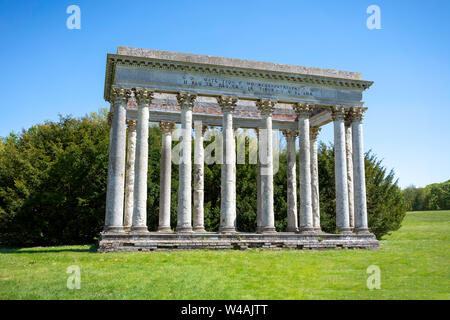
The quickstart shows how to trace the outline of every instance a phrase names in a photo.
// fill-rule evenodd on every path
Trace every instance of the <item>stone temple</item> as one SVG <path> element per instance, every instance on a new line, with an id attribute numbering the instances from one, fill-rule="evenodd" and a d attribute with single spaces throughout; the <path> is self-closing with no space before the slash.
<path id="1" fill-rule="evenodd" d="M 378 248 L 379 244 L 374 235 L 368 230 L 362 123 L 364 111 L 362 94 L 373 82 L 362 80 L 361 73 L 180 53 L 125 47 L 119 47 L 116 54 L 107 54 L 104 98 L 111 103 L 110 116 L 111 123 L 105 225 L 99 243 L 99 251 L 142 251 L 176 249 L 239 249 L 262 248 L 275 249 Z M 239 128 L 253 129 L 258 137 L 257 216 L 257 228 L 254 233 L 240 232 L 236 220 L 236 157 L 235 130 Z M 222 143 L 220 228 L 218 232 L 205 232 L 203 209 L 204 132 L 207 127 L 221 127 Z M 322 126 L 331 122 L 334 128 L 336 207 L 336 219 L 337 235 L 321 232 L 317 157 L 317 138 Z M 159 214 L 159 226 L 157 230 L 147 230 L 148 121 L 159 122 L 162 136 Z M 277 232 L 274 219 L 273 162 L 272 130 L 281 130 L 286 137 L 287 153 L 287 232 Z M 173 232 L 170 225 L 172 146 L 172 135 L 178 124 L 181 124 L 177 222 Z M 296 163 L 296 136 L 299 143 L 299 164 Z M 297 182 L 300 192 L 298 201 Z"/>

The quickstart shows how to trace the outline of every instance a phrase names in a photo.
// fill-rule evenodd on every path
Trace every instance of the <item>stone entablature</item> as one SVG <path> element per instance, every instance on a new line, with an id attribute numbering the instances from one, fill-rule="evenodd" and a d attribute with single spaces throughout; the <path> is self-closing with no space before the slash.
<path id="1" fill-rule="evenodd" d="M 182 53 L 177 61 L 177 53 L 170 53 L 171 59 L 166 59 L 166 54 L 155 54 L 159 51 L 150 51 L 154 54 L 139 56 L 125 56 L 124 52 L 135 52 L 130 48 L 123 50 L 119 49 L 117 55 L 109 54 L 107 58 L 107 65 L 105 81 L 105 100 L 110 101 L 110 91 L 113 84 L 126 87 L 149 87 L 159 92 L 174 93 L 181 91 L 190 91 L 202 96 L 234 95 L 240 99 L 272 99 L 280 103 L 310 102 L 320 106 L 329 106 L 340 104 L 347 106 L 362 105 L 362 91 L 371 86 L 372 82 L 360 80 L 361 75 L 349 77 L 347 72 L 332 70 L 317 72 L 310 72 L 313 68 L 290 66 L 283 68 L 267 67 L 274 65 L 278 66 L 282 65 L 225 58 L 213 58 L 225 63 L 212 65 L 205 56 L 189 55 L 194 62 L 189 62 Z M 290 71 L 273 71 L 286 69 Z M 239 111 L 234 115 L 239 117 Z"/>

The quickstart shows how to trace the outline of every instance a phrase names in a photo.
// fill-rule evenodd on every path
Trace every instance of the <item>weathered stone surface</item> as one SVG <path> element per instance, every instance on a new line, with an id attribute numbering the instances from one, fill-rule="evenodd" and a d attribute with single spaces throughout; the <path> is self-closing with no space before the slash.
<path id="1" fill-rule="evenodd" d="M 367 210 L 364 173 L 364 153 L 362 141 L 362 92 L 373 83 L 360 80 L 360 76 L 325 70 L 239 60 L 126 48 L 118 55 L 108 55 L 105 85 L 105 99 L 111 102 L 111 136 L 105 228 L 99 244 L 101 251 L 121 251 L 128 250 L 145 251 L 179 249 L 233 249 L 244 250 L 258 248 L 274 249 L 378 248 L 378 243 L 367 227 Z M 170 231 L 170 173 L 171 136 L 162 133 L 160 216 L 158 233 L 149 234 L 147 228 L 147 208 L 148 124 L 149 118 L 154 121 L 181 123 L 180 158 L 178 200 L 177 233 Z M 254 128 L 258 129 L 257 234 L 236 233 L 236 158 L 234 127 Z M 221 159 L 223 153 L 220 224 L 219 233 L 205 232 L 203 224 L 203 138 L 196 133 L 194 156 L 194 189 L 191 195 L 192 166 L 191 159 L 192 120 L 201 121 L 203 125 L 222 126 L 223 142 L 220 147 Z M 274 163 L 272 151 L 272 128 L 299 131 L 300 149 L 300 233 L 297 233 L 295 138 L 288 138 L 288 232 L 276 234 L 273 207 L 273 181 Z M 335 137 L 336 223 L 340 234 L 330 235 L 320 231 L 320 220 L 317 154 L 317 128 L 334 120 Z M 124 212 L 125 120 L 138 120 L 134 182 L 133 186 L 133 133 L 130 129 Z M 123 233 L 123 226 L 128 229 L 131 207 L 133 211 L 131 232 Z M 352 220 L 352 188 L 354 184 L 354 216 Z M 192 194 L 194 199 L 193 226 L 192 221 Z M 354 221 L 355 233 L 350 231 Z M 131 194 L 135 201 L 130 203 Z"/>
<path id="2" fill-rule="evenodd" d="M 231 233 L 236 232 L 236 161 L 235 140 L 233 128 L 233 121 L 232 114 L 236 104 L 237 98 L 229 96 L 221 96 L 217 99 L 222 108 L 223 114 L 222 136 L 223 134 L 223 162 L 221 166 L 221 200 L 220 223 L 219 231 L 225 233 Z"/>
<path id="3" fill-rule="evenodd" d="M 310 162 L 311 168 L 311 190 L 312 204 L 313 226 L 315 232 L 319 232 L 321 230 L 320 221 L 319 183 L 318 170 L 317 138 L 319 131 L 320 133 L 320 128 L 314 127 L 310 127 L 310 148 L 311 164 Z"/>
<path id="4" fill-rule="evenodd" d="M 132 120 L 127 120 L 128 134 L 128 139 L 126 161 L 126 172 L 125 195 L 125 201 L 124 218 L 123 225 L 126 230 L 131 229 L 134 204 L 134 187 L 135 165 L 136 138 L 136 121 Z"/>
<path id="5" fill-rule="evenodd" d="M 379 243 L 372 234 L 359 235 L 355 234 L 346 235 L 338 234 L 306 234 L 284 233 L 261 234 L 247 233 L 239 233 L 227 234 L 206 232 L 206 233 L 177 234 L 171 233 L 151 233 L 147 235 L 134 236 L 129 233 L 102 233 L 99 243 L 99 251 L 104 252 L 135 251 L 174 250 L 208 249 L 217 250 L 231 249 L 240 250 L 263 249 L 275 250 L 310 249 L 314 250 L 327 249 L 342 249 L 346 248 L 361 249 L 379 249 Z"/>
<path id="6" fill-rule="evenodd" d="M 258 156 L 260 163 L 260 184 L 261 200 L 260 207 L 261 221 L 260 232 L 265 233 L 271 233 L 276 232 L 274 214 L 274 208 L 273 173 L 273 157 L 272 134 L 272 114 L 275 104 L 274 100 L 260 99 L 256 103 L 262 116 L 261 128 L 260 130 L 258 144 Z"/>
<path id="7" fill-rule="evenodd" d="M 346 161 L 347 167 L 347 183 L 348 187 L 349 219 L 349 225 L 352 230 L 354 227 L 354 201 L 353 170 L 353 165 L 352 132 L 351 121 L 346 117 L 345 126 Z"/>
<path id="8" fill-rule="evenodd" d="M 145 89 L 141 89 L 136 91 L 136 98 L 138 102 L 138 107 L 137 138 L 135 170 L 134 189 L 134 205 L 131 231 L 136 232 L 148 232 L 147 225 L 147 183 L 148 161 L 148 139 L 149 105 L 151 102 L 153 92 Z"/>
<path id="9" fill-rule="evenodd" d="M 207 127 L 203 126 L 201 122 L 194 122 L 194 132 L 195 136 L 194 147 L 194 185 L 193 183 L 194 191 L 193 198 L 194 202 L 193 219 L 193 230 L 197 232 L 205 232 L 204 225 L 204 157 L 203 134 Z"/>
<path id="10" fill-rule="evenodd" d="M 289 130 L 287 131 L 282 131 L 286 138 L 287 146 L 287 232 L 298 232 L 297 201 L 297 185 L 296 181 L 297 177 L 296 170 L 296 151 L 295 144 L 297 133 L 296 131 Z"/>
<path id="11" fill-rule="evenodd" d="M 352 108 L 352 120 L 353 156 L 354 189 L 355 213 L 355 231 L 359 233 L 368 233 L 367 212 L 366 189 L 365 177 L 364 156 L 363 139 L 362 124 L 363 114 L 366 109 L 364 108 Z"/>
<path id="12" fill-rule="evenodd" d="M 346 233 L 351 231 L 349 223 L 348 189 L 347 178 L 346 154 L 345 129 L 344 119 L 345 117 L 345 108 L 338 106 L 333 109 L 334 131 L 334 143 L 335 165 L 335 175 L 336 197 L 336 224 L 339 232 Z"/>
<path id="13" fill-rule="evenodd" d="M 300 220 L 299 230 L 302 232 L 310 232 L 314 231 L 313 224 L 312 209 L 311 176 L 310 149 L 309 116 L 314 106 L 310 104 L 302 104 L 304 103 L 296 105 L 296 109 L 298 113 L 299 139 L 299 157 L 300 179 Z"/>
<path id="14" fill-rule="evenodd" d="M 113 88 L 113 105 L 112 103 L 113 115 L 112 126 L 110 132 L 110 138 L 109 159 L 107 185 L 105 221 L 105 231 L 123 231 L 124 190 L 126 146 L 126 104 L 127 94 L 126 90 L 119 88 Z"/>
<path id="15" fill-rule="evenodd" d="M 249 68 L 270 71 L 282 72 L 300 74 L 332 77 L 357 80 L 361 80 L 361 73 L 328 69 L 324 69 L 291 65 L 273 63 L 257 61 L 210 56 L 194 54 L 182 53 L 148 49 L 119 46 L 116 54 L 121 55 L 150 58 L 178 61 L 190 62 L 232 67 Z"/>
<path id="16" fill-rule="evenodd" d="M 160 122 L 160 126 L 162 134 L 162 146 L 161 150 L 160 173 L 160 197 L 159 216 L 159 220 L 158 231 L 161 232 L 171 231 L 170 224 L 170 214 L 171 192 L 171 163 L 172 141 L 172 132 L 176 127 L 175 123 L 171 122 Z"/>
<path id="17" fill-rule="evenodd" d="M 191 144 L 192 138 L 192 110 L 196 96 L 196 95 L 184 92 L 182 92 L 177 95 L 178 102 L 181 107 L 181 112 L 182 134 L 180 144 L 181 142 L 181 152 L 179 170 L 178 206 L 177 225 L 176 231 L 180 232 L 192 232 L 192 210 L 191 195 L 192 169 L 191 156 L 192 148 Z"/>

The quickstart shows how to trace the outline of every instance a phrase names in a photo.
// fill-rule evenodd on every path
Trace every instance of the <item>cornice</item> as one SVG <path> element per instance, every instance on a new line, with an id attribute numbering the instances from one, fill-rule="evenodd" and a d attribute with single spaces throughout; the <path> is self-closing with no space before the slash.
<path id="1" fill-rule="evenodd" d="M 232 75 L 264 79 L 281 80 L 315 85 L 330 86 L 351 89 L 360 89 L 364 90 L 370 87 L 374 83 L 370 81 L 312 75 L 253 69 L 248 68 L 230 67 L 215 65 L 202 64 L 193 62 L 187 62 L 130 56 L 112 54 L 108 54 L 105 78 L 105 86 L 104 97 L 106 101 L 109 101 L 109 93 L 114 77 L 115 69 L 117 64 L 144 68 L 146 67 L 157 68 L 165 70 L 177 70 L 185 72 L 194 72 L 215 74 L 222 75 Z"/>

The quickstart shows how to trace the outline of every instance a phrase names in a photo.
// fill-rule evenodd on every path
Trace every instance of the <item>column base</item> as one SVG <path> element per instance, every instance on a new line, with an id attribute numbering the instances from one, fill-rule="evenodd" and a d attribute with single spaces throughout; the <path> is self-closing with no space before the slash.
<path id="1" fill-rule="evenodd" d="M 122 226 L 105 226 L 103 232 L 108 233 L 121 233 L 125 232 L 124 227 Z"/>
<path id="2" fill-rule="evenodd" d="M 181 233 L 191 233 L 193 232 L 192 227 L 188 226 L 177 226 L 176 228 L 176 232 Z"/>
<path id="3" fill-rule="evenodd" d="M 299 233 L 304 234 L 314 234 L 316 233 L 314 228 L 313 227 L 309 227 L 305 226 L 306 227 L 300 227 L 299 229 Z"/>
<path id="4" fill-rule="evenodd" d="M 158 232 L 172 232 L 172 229 L 169 227 L 161 226 L 163 227 L 159 227 L 157 231 Z"/>
<path id="5" fill-rule="evenodd" d="M 197 227 L 193 227 L 193 232 L 206 232 L 205 228 L 203 226 L 199 226 Z"/>
<path id="6" fill-rule="evenodd" d="M 235 227 L 220 227 L 219 229 L 219 233 L 236 233 L 236 231 Z"/>
<path id="7" fill-rule="evenodd" d="M 298 232 L 298 228 L 294 228 L 288 227 L 287 230 L 287 232 L 294 232 L 294 233 Z"/>
<path id="8" fill-rule="evenodd" d="M 322 233 L 322 231 L 320 227 L 314 227 L 314 231 L 317 233 Z"/>
<path id="9" fill-rule="evenodd" d="M 276 228 L 274 227 L 262 227 L 261 229 L 261 233 L 265 234 L 272 233 L 277 233 Z"/>
<path id="10" fill-rule="evenodd" d="M 130 230 L 131 233 L 140 234 L 148 234 L 149 232 L 147 226 L 132 226 Z"/>
<path id="11" fill-rule="evenodd" d="M 357 234 L 371 234 L 370 230 L 367 228 L 355 228 L 354 231 Z"/>
<path id="12" fill-rule="evenodd" d="M 340 234 L 344 234 L 344 235 L 348 234 L 352 234 L 353 232 L 352 233 L 352 228 L 348 227 L 338 227 L 337 230 L 338 228 L 338 233 Z"/>

